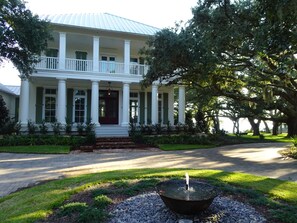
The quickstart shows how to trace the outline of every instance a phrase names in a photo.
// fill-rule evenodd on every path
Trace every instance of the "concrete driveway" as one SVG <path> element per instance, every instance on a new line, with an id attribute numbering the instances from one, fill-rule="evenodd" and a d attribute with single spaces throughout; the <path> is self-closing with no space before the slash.
<path id="1" fill-rule="evenodd" d="M 159 168 L 159 167 L 172 168 L 220 169 L 219 170 L 243 172 L 275 178 L 294 181 L 297 182 L 297 160 L 289 159 L 284 159 L 279 155 L 278 151 L 285 148 L 289 144 L 281 143 L 264 143 L 260 144 L 250 144 L 226 146 L 212 149 L 206 149 L 179 151 L 171 151 L 167 152 L 161 151 L 131 151 L 95 153 L 85 153 L 61 155 L 20 154 L 4 153 L 0 153 L 0 197 L 8 194 L 25 187 L 33 185 L 41 181 L 60 178 L 68 175 L 72 175 L 84 173 L 91 173 L 106 170 L 110 170 L 136 168 Z"/>

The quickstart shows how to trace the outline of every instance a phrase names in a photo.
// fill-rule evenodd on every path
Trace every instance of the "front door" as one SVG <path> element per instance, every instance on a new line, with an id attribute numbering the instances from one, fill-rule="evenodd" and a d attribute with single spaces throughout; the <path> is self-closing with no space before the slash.
<path id="1" fill-rule="evenodd" d="M 99 120 L 100 124 L 118 124 L 118 91 L 117 91 L 104 90 L 99 92 Z"/>

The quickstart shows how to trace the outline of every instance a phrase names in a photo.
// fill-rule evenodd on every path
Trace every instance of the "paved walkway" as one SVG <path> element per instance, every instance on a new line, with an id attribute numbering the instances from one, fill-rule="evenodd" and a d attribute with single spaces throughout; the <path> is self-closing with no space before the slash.
<path id="1" fill-rule="evenodd" d="M 125 169 L 134 168 L 156 168 L 160 167 L 173 168 L 218 169 L 228 171 L 236 171 L 243 172 L 275 178 L 289 180 L 297 182 L 297 160 L 287 159 L 283 159 L 277 152 L 287 146 L 287 144 L 281 143 L 262 144 L 250 144 L 226 146 L 213 149 L 207 149 L 165 152 L 161 151 L 141 151 L 108 153 L 87 153 L 60 155 L 19 154 L 0 153 L 0 198 L 21 188 L 29 186 L 41 181 L 53 179 L 69 175 L 73 175 L 83 173 L 90 173 L 105 170 Z"/>

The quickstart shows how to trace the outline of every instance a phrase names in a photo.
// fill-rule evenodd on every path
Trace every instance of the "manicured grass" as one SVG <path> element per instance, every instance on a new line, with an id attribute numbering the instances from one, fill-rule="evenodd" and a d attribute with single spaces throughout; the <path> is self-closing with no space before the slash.
<path id="1" fill-rule="evenodd" d="M 159 145 L 158 145 L 160 149 L 166 151 L 183 150 L 202 149 L 211 148 L 215 147 L 215 145 L 207 145 L 191 144 L 161 144 Z"/>
<path id="2" fill-rule="evenodd" d="M 246 135 L 241 135 L 240 137 L 244 139 L 251 140 L 261 141 L 276 142 L 285 142 L 289 143 L 293 142 L 293 140 L 292 138 L 288 138 L 286 133 L 281 134 L 277 135 L 276 136 L 268 133 L 261 133 L 261 134 L 264 138 L 262 139 L 258 136 L 254 136 L 250 133 Z M 231 135 L 235 137 L 237 137 L 233 134 L 229 134 Z"/>
<path id="3" fill-rule="evenodd" d="M 224 187 L 224 190 L 234 191 L 247 194 L 251 197 L 254 197 L 254 201 L 267 206 L 267 208 L 272 210 L 271 216 L 276 216 L 284 222 L 297 222 L 297 183 L 273 179 L 241 173 L 233 173 L 216 170 L 166 169 L 139 169 L 121 170 L 82 175 L 50 182 L 20 191 L 2 198 L 0 198 L 0 219 L 2 223 L 23 222 L 34 222 L 45 217 L 53 212 L 54 208 L 62 207 L 65 200 L 69 199 L 71 195 L 78 193 L 96 186 L 97 188 L 106 183 L 112 182 L 119 187 L 125 187 L 127 180 L 134 179 L 138 179 L 142 180 L 149 179 L 161 179 L 177 177 L 184 178 L 185 172 L 189 172 L 190 178 L 197 178 L 209 180 L 220 187 Z M 233 189 L 234 186 L 238 187 L 243 189 Z M 261 195 L 262 200 L 256 199 Z"/>
<path id="4" fill-rule="evenodd" d="M 70 152 L 70 146 L 49 145 L 36 145 L 34 146 L 6 146 L 0 147 L 0 152 L 19 153 L 28 153 L 47 154 L 66 154 Z"/>

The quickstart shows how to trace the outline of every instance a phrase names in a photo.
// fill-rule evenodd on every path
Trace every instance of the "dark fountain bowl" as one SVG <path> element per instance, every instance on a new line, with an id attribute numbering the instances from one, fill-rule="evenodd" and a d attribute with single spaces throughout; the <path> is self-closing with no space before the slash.
<path id="1" fill-rule="evenodd" d="M 156 186 L 156 190 L 167 207 L 171 210 L 179 214 L 192 215 L 196 214 L 206 209 L 210 206 L 214 199 L 218 194 L 218 190 L 213 186 L 209 184 L 196 180 L 191 180 L 189 184 L 189 190 L 186 190 L 185 180 L 168 180 L 158 183 Z"/>

